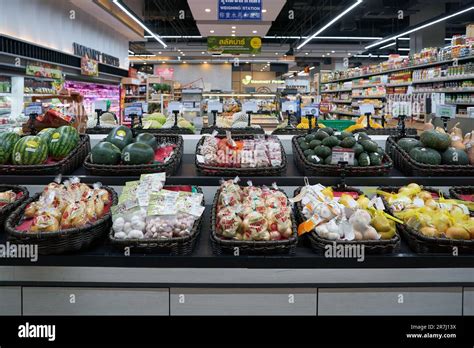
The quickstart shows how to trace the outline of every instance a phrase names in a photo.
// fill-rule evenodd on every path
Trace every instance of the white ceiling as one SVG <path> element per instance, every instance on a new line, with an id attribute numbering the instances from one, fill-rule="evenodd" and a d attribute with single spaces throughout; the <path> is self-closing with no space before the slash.
<path id="1" fill-rule="evenodd" d="M 262 14 L 262 21 L 240 21 L 236 22 L 230 21 L 219 21 L 217 11 L 218 0 L 188 0 L 188 4 L 191 10 L 194 19 L 200 32 L 203 37 L 212 36 L 231 36 L 233 30 L 235 30 L 235 36 L 254 36 L 252 35 L 262 36 L 266 35 L 271 26 L 271 22 L 275 20 L 278 15 L 285 4 L 287 0 L 263 0 L 262 2 L 263 6 L 261 7 L 267 11 Z M 258 30 L 256 34 L 252 33 L 253 30 Z M 210 9 L 210 12 L 206 12 L 206 9 Z M 236 27 L 236 29 L 232 29 L 232 25 Z M 214 33 L 210 33 L 210 30 L 214 30 Z"/>

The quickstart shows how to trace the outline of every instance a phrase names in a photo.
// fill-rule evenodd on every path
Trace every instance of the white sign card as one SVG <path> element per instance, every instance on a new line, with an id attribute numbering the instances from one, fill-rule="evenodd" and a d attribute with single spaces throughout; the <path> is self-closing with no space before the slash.
<path id="1" fill-rule="evenodd" d="M 94 110 L 100 110 L 104 112 L 108 111 L 107 110 L 107 100 L 98 100 L 94 101 Z"/>
<path id="2" fill-rule="evenodd" d="M 246 113 L 251 112 L 255 113 L 258 111 L 258 107 L 256 101 L 246 101 L 248 102 L 244 102 L 242 106 L 242 111 L 244 111 Z"/>
<path id="3" fill-rule="evenodd" d="M 173 111 L 176 111 L 181 112 L 183 107 L 181 102 L 169 102 L 168 107 L 168 111 L 169 113 L 173 113 Z"/>
<path id="4" fill-rule="evenodd" d="M 350 165 L 354 165 L 354 161 L 355 155 L 354 150 L 346 148 L 336 147 L 334 148 L 333 148 L 331 160 L 331 164 L 337 164 L 341 162 L 347 162 L 349 166 Z"/>
<path id="5" fill-rule="evenodd" d="M 295 102 L 291 101 L 286 101 L 282 103 L 282 111 L 285 112 L 290 112 L 295 113 L 296 111 L 296 107 Z"/>
<path id="6" fill-rule="evenodd" d="M 125 107 L 124 112 L 125 117 L 129 118 L 131 114 L 132 115 L 141 116 L 143 113 L 142 104 L 140 103 L 134 103 L 130 105 Z"/>
<path id="7" fill-rule="evenodd" d="M 452 105 L 438 105 L 436 109 L 436 116 L 439 117 L 455 118 L 456 114 L 456 106 Z"/>
<path id="8" fill-rule="evenodd" d="M 32 102 L 34 103 L 30 103 L 25 107 L 25 111 L 24 112 L 26 116 L 28 116 L 32 114 L 36 114 L 38 115 L 42 114 L 42 103 L 40 102 Z"/>
<path id="9" fill-rule="evenodd" d="M 319 108 L 316 106 L 307 106 L 302 108 L 302 114 L 307 116 L 308 115 L 312 115 L 316 117 L 320 116 L 319 115 Z"/>
<path id="10" fill-rule="evenodd" d="M 374 105 L 369 103 L 365 103 L 363 104 L 359 104 L 360 115 L 364 115 L 368 113 L 369 113 L 372 115 L 376 114 L 375 113 Z"/>
<path id="11" fill-rule="evenodd" d="M 223 111 L 223 105 L 221 102 L 217 101 L 209 101 L 208 104 L 208 112 L 216 111 L 222 113 Z"/>

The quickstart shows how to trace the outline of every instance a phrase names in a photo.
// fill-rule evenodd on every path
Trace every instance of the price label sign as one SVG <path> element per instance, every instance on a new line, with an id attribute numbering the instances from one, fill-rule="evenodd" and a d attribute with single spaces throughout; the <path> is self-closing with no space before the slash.
<path id="1" fill-rule="evenodd" d="M 25 106 L 24 114 L 28 116 L 32 114 L 36 114 L 38 115 L 42 114 L 42 103 L 40 102 L 32 102 L 34 103 L 30 103 Z"/>
<path id="2" fill-rule="evenodd" d="M 209 101 L 208 104 L 208 112 L 215 111 L 222 113 L 223 111 L 223 104 L 221 102 L 217 101 Z"/>
<path id="3" fill-rule="evenodd" d="M 467 114 L 468 114 L 470 118 L 474 118 L 474 107 L 468 107 L 467 110 Z"/>
<path id="4" fill-rule="evenodd" d="M 142 109 L 143 113 L 148 113 L 148 103 L 146 102 L 141 102 L 142 106 Z"/>
<path id="5" fill-rule="evenodd" d="M 456 106 L 448 105 L 438 105 L 436 109 L 436 116 L 438 117 L 455 118 L 456 114 Z"/>
<path id="6" fill-rule="evenodd" d="M 182 103 L 178 102 L 170 102 L 168 105 L 168 111 L 169 113 L 173 113 L 173 111 L 176 111 L 181 112 L 183 107 Z"/>
<path id="7" fill-rule="evenodd" d="M 305 106 L 307 107 L 303 107 L 302 111 L 303 115 L 312 115 L 316 117 L 320 116 L 319 115 L 319 108 L 316 106 Z"/>
<path id="8" fill-rule="evenodd" d="M 107 111 L 107 101 L 105 100 L 96 100 L 94 103 L 94 110 L 100 110 L 104 112 Z"/>
<path id="9" fill-rule="evenodd" d="M 142 116 L 143 112 L 142 105 L 141 103 L 133 103 L 130 105 L 125 107 L 124 111 L 124 115 L 126 119 L 130 119 L 130 115 Z"/>
<path id="10" fill-rule="evenodd" d="M 255 113 L 258 111 L 258 107 L 256 101 L 246 101 L 248 102 L 244 102 L 242 106 L 242 110 L 246 113 L 251 112 Z"/>
<path id="11" fill-rule="evenodd" d="M 295 113 L 296 111 L 296 106 L 294 102 L 292 101 L 286 101 L 282 103 L 282 111 L 285 112 L 290 112 Z"/>
<path id="12" fill-rule="evenodd" d="M 341 162 L 347 162 L 348 165 L 354 165 L 354 161 L 355 155 L 354 150 L 346 148 L 336 147 L 334 148 L 333 148 L 331 160 L 331 164 L 338 164 Z"/>
<path id="13" fill-rule="evenodd" d="M 369 103 L 364 103 L 366 104 L 359 104 L 360 115 L 364 115 L 368 113 L 369 113 L 372 115 L 376 114 L 375 113 L 374 105 Z"/>

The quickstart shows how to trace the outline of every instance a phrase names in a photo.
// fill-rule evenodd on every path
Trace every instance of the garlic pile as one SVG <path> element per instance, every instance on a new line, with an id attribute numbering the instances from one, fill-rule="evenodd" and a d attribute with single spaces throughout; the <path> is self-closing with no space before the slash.
<path id="1" fill-rule="evenodd" d="M 383 211 L 383 205 L 375 199 L 371 201 L 366 196 L 353 197 L 351 193 L 344 193 L 339 197 L 335 197 L 331 188 L 327 188 L 319 184 L 317 185 L 306 185 L 298 196 L 293 201 L 301 200 L 302 206 L 302 214 L 307 220 L 299 225 L 298 232 L 300 235 L 314 230 L 319 237 L 331 240 L 367 240 L 390 239 L 395 235 L 396 231 L 394 221 L 390 220 Z"/>

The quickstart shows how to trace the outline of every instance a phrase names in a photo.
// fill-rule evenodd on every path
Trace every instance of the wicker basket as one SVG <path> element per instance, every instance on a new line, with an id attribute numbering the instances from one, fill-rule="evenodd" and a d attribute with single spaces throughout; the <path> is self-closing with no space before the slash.
<path id="1" fill-rule="evenodd" d="M 314 231 L 307 234 L 312 250 L 317 253 L 324 252 L 328 245 L 339 245 L 362 246 L 364 247 L 364 251 L 368 254 L 385 254 L 397 252 L 400 247 L 400 238 L 398 234 L 389 240 L 375 240 L 351 241 L 343 240 L 335 241 L 326 239 L 321 237 Z M 333 190 L 336 192 L 355 192 L 361 196 L 363 192 L 353 187 L 341 186 L 333 186 Z M 300 201 L 295 204 L 295 215 L 299 224 L 305 221 L 302 213 L 303 209 Z M 294 195 L 299 195 L 301 188 L 296 189 Z"/>
<path id="2" fill-rule="evenodd" d="M 289 128 L 287 127 L 283 128 L 279 128 L 275 129 L 272 133 L 272 135 L 303 135 L 308 133 L 308 130 L 306 129 L 298 129 L 294 127 Z"/>
<path id="3" fill-rule="evenodd" d="M 224 167 L 214 166 L 198 162 L 195 156 L 195 163 L 197 170 L 201 175 L 212 176 L 234 177 L 237 176 L 241 177 L 250 176 L 279 176 L 285 173 L 287 165 L 287 161 L 286 154 L 283 147 L 280 142 L 280 144 L 282 155 L 282 162 L 280 166 L 252 168 L 244 168 Z M 237 135 L 232 137 L 234 140 L 253 139 L 254 135 Z M 204 137 L 202 137 L 197 144 L 196 149 L 196 154 L 200 154 L 200 148 L 204 141 Z"/>
<path id="4" fill-rule="evenodd" d="M 211 134 L 215 131 L 217 131 L 218 135 L 225 136 L 228 131 L 232 133 L 232 135 L 250 135 L 265 134 L 265 130 L 263 128 L 259 127 L 255 127 L 235 128 L 231 128 L 211 127 L 204 127 L 203 129 L 202 127 L 200 134 Z"/>
<path id="5" fill-rule="evenodd" d="M 379 129 L 369 128 L 371 129 L 365 128 L 361 128 L 363 129 L 358 129 L 353 132 L 354 134 L 362 132 L 368 133 L 366 134 L 371 135 L 381 135 L 398 136 L 400 132 L 398 128 L 383 128 Z M 417 134 L 417 130 L 413 128 L 406 128 L 405 133 L 406 131 L 406 135 L 411 135 L 416 136 Z"/>
<path id="6" fill-rule="evenodd" d="M 408 153 L 401 148 L 396 142 L 401 138 L 397 136 L 398 137 L 389 137 L 386 142 L 386 152 L 389 153 L 394 163 L 395 167 L 408 176 L 430 177 L 431 176 L 474 176 L 474 165 L 430 165 L 417 162 L 410 157 Z M 410 136 L 410 138 L 420 139 L 416 136 Z"/>
<path id="7" fill-rule="evenodd" d="M 343 166 L 338 165 L 315 164 L 308 161 L 304 155 L 298 143 L 298 139 L 301 136 L 294 136 L 292 140 L 293 155 L 296 166 L 301 173 L 306 176 L 341 176 L 343 173 Z M 393 165 L 392 161 L 389 156 L 385 153 L 382 160 L 382 164 L 377 166 L 369 166 L 365 167 L 359 166 L 346 166 L 344 170 L 346 176 L 388 176 Z"/>
<path id="8" fill-rule="evenodd" d="M 168 239 L 115 239 L 113 230 L 111 228 L 109 235 L 109 240 L 112 246 L 122 250 L 127 247 L 134 250 L 146 253 L 154 253 L 174 255 L 188 255 L 192 253 L 199 238 L 203 216 L 195 221 L 190 235 L 185 237 L 176 237 Z M 195 187 L 199 193 L 203 193 L 200 187 L 195 186 Z M 170 188 L 165 186 L 164 188 Z M 204 206 L 204 200 L 202 204 Z"/>
<path id="9" fill-rule="evenodd" d="M 16 228 L 22 219 L 25 208 L 28 204 L 39 199 L 40 192 L 27 200 L 9 216 L 6 222 L 5 229 L 11 242 L 18 244 L 27 244 L 38 245 L 39 253 L 43 255 L 52 254 L 59 254 L 78 251 L 87 248 L 95 242 L 106 236 L 111 226 L 111 213 L 110 211 L 101 218 L 92 224 L 79 228 L 75 228 L 53 232 L 38 232 L 38 233 L 23 231 L 18 231 Z M 102 187 L 108 190 L 112 197 L 112 206 L 118 203 L 117 195 L 112 188 L 104 186 Z"/>
<path id="10" fill-rule="evenodd" d="M 293 234 L 292 237 L 286 240 L 270 241 L 239 241 L 224 239 L 217 234 L 216 228 L 217 224 L 216 221 L 218 201 L 221 190 L 220 188 L 216 194 L 214 200 L 211 213 L 211 233 L 210 237 L 213 253 L 217 255 L 230 254 L 234 254 L 238 250 L 238 255 L 271 255 L 282 254 L 295 255 L 297 243 L 298 242 L 296 221 L 293 213 L 291 214 Z"/>
<path id="11" fill-rule="evenodd" d="M 24 187 L 16 185 L 12 185 L 0 184 L 0 192 L 10 191 L 11 190 L 17 194 L 22 193 L 21 197 L 14 202 L 1 207 L 0 208 L 0 232 L 3 232 L 4 230 L 5 223 L 10 213 L 19 207 L 29 196 L 28 190 Z"/>
<path id="12" fill-rule="evenodd" d="M 460 200 L 469 201 L 471 202 L 474 201 L 474 186 L 454 186 L 449 189 L 449 193 L 451 198 Z M 462 196 L 467 195 L 471 196 L 470 199 L 466 199 L 466 198 Z"/>
<path id="13" fill-rule="evenodd" d="M 63 159 L 57 162 L 49 164 L 27 165 L 14 165 L 6 164 L 0 165 L 0 175 L 29 175 L 33 176 L 38 175 L 71 174 L 76 169 L 81 166 L 90 150 L 90 140 L 89 135 L 80 135 L 80 141 L 76 148 L 67 156 Z"/>
<path id="14" fill-rule="evenodd" d="M 166 172 L 167 177 L 168 176 L 174 175 L 180 166 L 183 154 L 183 138 L 179 135 L 155 135 L 158 143 L 163 143 L 168 142 L 176 145 L 174 152 L 166 163 L 157 163 L 141 165 L 111 165 L 95 164 L 90 161 L 90 155 L 87 156 L 84 162 L 84 167 L 89 175 L 106 176 L 138 176 L 147 173 Z"/>
<path id="15" fill-rule="evenodd" d="M 453 248 L 456 247 L 459 253 L 474 253 L 474 240 L 456 240 L 452 239 L 428 237 L 413 229 L 404 224 L 397 223 L 397 229 L 401 235 L 408 243 L 412 250 L 418 253 L 445 253 L 452 254 L 454 250 Z M 398 192 L 399 187 L 380 187 L 379 190 L 390 192 Z M 423 187 L 424 190 L 440 195 L 440 191 L 436 189 L 428 187 Z M 381 197 L 385 205 L 388 212 L 393 215 L 393 212 L 384 197 Z"/>
<path id="16" fill-rule="evenodd" d="M 191 135 L 195 134 L 193 130 L 186 128 L 176 127 L 172 127 L 170 128 L 151 129 L 135 128 L 133 129 L 137 134 L 144 133 L 156 134 L 161 135 L 173 134 L 174 135 Z"/>

